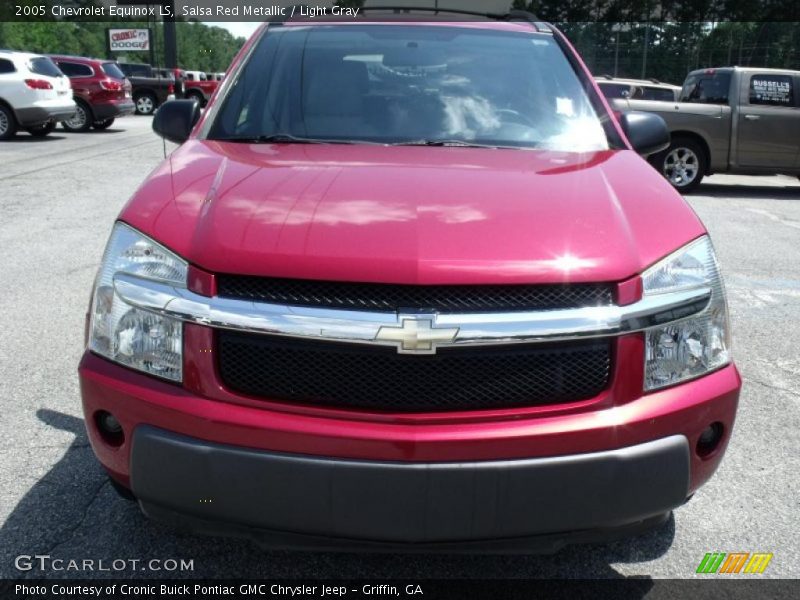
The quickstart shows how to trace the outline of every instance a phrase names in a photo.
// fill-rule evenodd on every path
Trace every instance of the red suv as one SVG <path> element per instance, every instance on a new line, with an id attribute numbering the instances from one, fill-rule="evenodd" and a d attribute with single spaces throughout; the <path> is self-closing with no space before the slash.
<path id="1" fill-rule="evenodd" d="M 77 107 L 76 112 L 71 119 L 63 122 L 63 127 L 69 131 L 83 132 L 93 127 L 97 129 L 106 129 L 114 123 L 115 118 L 132 114 L 135 108 L 131 96 L 131 85 L 115 62 L 106 60 L 69 56 L 51 55 L 50 57 L 65 75 L 70 78 Z"/>
<path id="2" fill-rule="evenodd" d="M 191 99 L 166 102 L 154 117 L 154 131 L 180 145 L 140 187 L 113 227 L 92 296 L 80 376 L 84 411 L 92 448 L 119 491 L 137 498 L 147 516 L 204 530 L 243 533 L 277 544 L 476 550 L 522 549 L 642 530 L 660 523 L 714 474 L 731 436 L 741 382 L 731 357 L 728 313 L 722 278 L 708 233 L 688 204 L 641 156 L 662 150 L 670 139 L 662 118 L 632 111 L 615 120 L 584 64 L 558 29 L 521 14 L 453 21 L 382 20 L 362 11 L 356 20 L 292 20 L 268 23 L 246 44 L 206 111 Z"/>

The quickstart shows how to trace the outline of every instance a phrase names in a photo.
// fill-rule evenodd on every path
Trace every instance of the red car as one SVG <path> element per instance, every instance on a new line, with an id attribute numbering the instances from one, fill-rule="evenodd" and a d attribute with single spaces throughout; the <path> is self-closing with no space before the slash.
<path id="1" fill-rule="evenodd" d="M 137 498 L 147 516 L 203 530 L 256 536 L 266 544 L 440 549 L 450 551 L 527 549 L 630 533 L 659 524 L 713 475 L 731 437 L 741 382 L 731 358 L 726 296 L 711 241 L 695 212 L 640 155 L 661 151 L 669 141 L 664 121 L 652 114 L 628 113 L 616 120 L 577 54 L 559 30 L 516 12 L 508 17 L 453 21 L 301 20 L 267 23 L 244 47 L 211 105 L 202 113 L 193 100 L 164 103 L 154 118 L 154 131 L 181 145 L 141 186 L 115 223 L 94 288 L 87 324 L 87 347 L 79 369 L 84 411 L 92 447 L 120 493 Z"/>
<path id="2" fill-rule="evenodd" d="M 77 109 L 72 118 L 63 122 L 63 127 L 69 131 L 80 132 L 88 131 L 92 126 L 96 129 L 106 129 L 112 125 L 116 118 L 132 114 L 135 108 L 131 96 L 131 87 L 130 83 L 114 61 L 71 56 L 49 55 L 61 71 L 70 78 Z"/>

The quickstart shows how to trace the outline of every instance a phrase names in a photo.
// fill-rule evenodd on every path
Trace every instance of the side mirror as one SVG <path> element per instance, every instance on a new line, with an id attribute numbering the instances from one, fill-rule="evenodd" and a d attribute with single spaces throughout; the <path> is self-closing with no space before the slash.
<path id="1" fill-rule="evenodd" d="M 620 124 L 625 134 L 636 152 L 644 156 L 652 155 L 668 147 L 670 143 L 670 134 L 664 119 L 657 114 L 637 111 L 629 111 L 621 114 L 619 118 Z"/>
<path id="2" fill-rule="evenodd" d="M 169 100 L 159 107 L 153 119 L 152 127 L 155 133 L 169 141 L 180 144 L 187 140 L 194 126 L 200 118 L 201 111 L 198 103 L 195 99 Z"/>

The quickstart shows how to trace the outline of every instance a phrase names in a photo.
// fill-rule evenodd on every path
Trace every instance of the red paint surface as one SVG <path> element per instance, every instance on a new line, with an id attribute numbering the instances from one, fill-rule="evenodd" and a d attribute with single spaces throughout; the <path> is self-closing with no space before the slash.
<path id="1" fill-rule="evenodd" d="M 147 179 L 122 212 L 121 218 L 190 261 L 190 287 L 199 293 L 214 295 L 214 273 L 415 284 L 617 282 L 617 302 L 628 305 L 641 297 L 639 272 L 706 231 L 694 213 L 664 179 L 631 150 L 579 153 L 461 148 L 234 144 L 191 139 L 178 149 Z M 204 326 L 185 326 L 184 384 L 174 386 L 85 353 L 79 370 L 86 416 L 105 409 L 119 418 L 128 437 L 119 449 L 104 444 L 88 417 L 90 441 L 102 464 L 122 482 L 127 482 L 130 435 L 138 424 L 148 424 L 209 441 L 268 450 L 336 457 L 425 462 L 542 457 L 615 449 L 675 434 L 685 434 L 692 448 L 691 491 L 707 480 L 719 464 L 733 426 L 741 381 L 733 364 L 695 381 L 642 395 L 644 343 L 641 335 L 624 336 L 615 342 L 614 369 L 609 388 L 595 398 L 567 405 L 443 414 L 390 414 L 328 409 L 243 397 L 224 389 L 216 373 L 213 332 Z M 726 434 L 720 449 L 702 460 L 693 451 L 701 431 L 715 420 L 724 423 Z M 230 73 L 258 37 L 256 33 L 239 54 Z M 522 24 L 479 24 L 469 26 L 526 27 Z"/>

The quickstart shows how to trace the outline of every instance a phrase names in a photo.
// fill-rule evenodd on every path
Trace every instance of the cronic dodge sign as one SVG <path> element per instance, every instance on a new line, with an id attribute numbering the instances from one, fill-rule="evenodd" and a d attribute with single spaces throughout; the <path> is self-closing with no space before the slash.
<path id="1" fill-rule="evenodd" d="M 108 47 L 111 52 L 140 51 L 149 51 L 150 47 L 150 29 L 115 29 L 111 28 L 106 31 L 108 31 Z"/>

